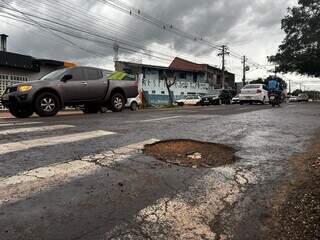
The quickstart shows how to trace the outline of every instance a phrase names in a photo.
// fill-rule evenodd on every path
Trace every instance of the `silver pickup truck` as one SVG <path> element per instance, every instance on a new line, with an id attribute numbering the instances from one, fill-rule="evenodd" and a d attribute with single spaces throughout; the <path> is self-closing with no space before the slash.
<path id="1" fill-rule="evenodd" d="M 101 107 L 106 107 L 115 112 L 119 112 L 123 110 L 128 98 L 135 98 L 138 94 L 138 84 L 136 80 L 127 74 L 119 72 L 111 75 L 110 72 L 101 69 L 88 67 L 75 67 L 57 70 L 46 75 L 39 80 L 15 85 L 8 87 L 1 99 L 3 106 L 9 109 L 11 114 L 18 118 L 26 118 L 31 116 L 34 112 L 42 117 L 47 117 L 56 115 L 61 109 L 67 106 L 83 106 L 84 113 L 96 113 L 100 111 Z"/>

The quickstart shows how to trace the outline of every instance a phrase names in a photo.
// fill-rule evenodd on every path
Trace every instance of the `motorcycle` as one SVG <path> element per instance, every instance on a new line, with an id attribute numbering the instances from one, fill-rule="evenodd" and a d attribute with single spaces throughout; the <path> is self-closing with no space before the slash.
<path id="1" fill-rule="evenodd" d="M 276 105 L 280 106 L 281 102 L 281 98 L 277 93 L 273 92 L 269 94 L 269 101 L 272 106 L 275 107 Z"/>

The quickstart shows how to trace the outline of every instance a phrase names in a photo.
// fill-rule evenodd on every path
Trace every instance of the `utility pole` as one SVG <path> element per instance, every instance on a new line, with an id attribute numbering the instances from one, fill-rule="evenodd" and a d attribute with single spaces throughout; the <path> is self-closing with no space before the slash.
<path id="1" fill-rule="evenodd" d="M 222 89 L 225 89 L 225 55 L 229 55 L 228 49 L 226 45 L 222 45 L 221 52 L 217 55 L 222 57 Z"/>
<path id="2" fill-rule="evenodd" d="M 115 66 L 117 61 L 118 63 L 119 58 L 119 45 L 115 42 L 113 46 L 114 54 L 114 60 Z"/>
<path id="3" fill-rule="evenodd" d="M 291 80 L 288 80 L 289 84 L 289 94 L 291 94 Z"/>
<path id="4" fill-rule="evenodd" d="M 249 60 L 245 57 L 247 56 L 243 56 L 243 61 L 242 59 L 243 67 L 243 77 L 242 82 L 243 80 L 243 86 L 247 85 L 246 84 L 246 73 L 248 70 L 248 66 L 246 65 L 246 61 Z"/>

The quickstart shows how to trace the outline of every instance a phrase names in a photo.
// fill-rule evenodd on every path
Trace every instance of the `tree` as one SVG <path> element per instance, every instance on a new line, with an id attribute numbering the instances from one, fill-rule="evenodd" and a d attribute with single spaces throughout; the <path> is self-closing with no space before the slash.
<path id="1" fill-rule="evenodd" d="M 296 89 L 296 90 L 292 92 L 293 97 L 294 96 L 297 96 L 302 93 L 303 93 L 302 90 L 298 89 Z"/>
<path id="2" fill-rule="evenodd" d="M 318 77 L 320 76 L 320 0 L 298 0 L 298 7 L 288 8 L 288 14 L 282 21 L 282 28 L 286 34 L 286 37 L 280 46 L 277 54 L 268 58 L 270 62 L 278 64 L 278 70 L 284 73 L 293 72 Z"/>
<path id="3" fill-rule="evenodd" d="M 282 88 L 283 89 L 287 89 L 287 84 L 281 77 L 275 76 L 271 76 L 271 75 L 265 79 L 265 83 L 268 87 L 268 82 L 271 80 L 277 80 L 280 84 Z"/>
<path id="4" fill-rule="evenodd" d="M 287 88 L 287 84 L 282 78 L 275 76 L 271 76 L 271 75 L 265 79 L 259 78 L 256 80 L 250 82 L 250 84 L 264 84 L 268 86 L 268 82 L 273 79 L 277 80 L 280 84 L 283 89 L 286 89 Z"/>
<path id="5" fill-rule="evenodd" d="M 168 76 L 167 72 L 165 70 L 163 73 L 162 79 L 164 79 L 166 87 L 168 92 L 169 98 L 169 105 L 172 106 L 173 104 L 173 96 L 171 92 L 171 88 L 176 82 L 176 77 Z"/>
<path id="6" fill-rule="evenodd" d="M 261 79 L 263 78 L 259 78 L 256 80 L 254 80 L 249 83 L 251 84 L 265 84 L 265 80 Z"/>

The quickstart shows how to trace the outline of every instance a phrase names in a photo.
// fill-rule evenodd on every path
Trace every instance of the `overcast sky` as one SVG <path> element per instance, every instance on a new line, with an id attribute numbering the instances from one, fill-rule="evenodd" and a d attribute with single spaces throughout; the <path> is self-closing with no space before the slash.
<path id="1" fill-rule="evenodd" d="M 216 44 L 225 44 L 238 53 L 247 55 L 249 59 L 262 65 L 269 65 L 265 57 L 276 53 L 278 46 L 284 38 L 284 34 L 281 29 L 281 20 L 287 12 L 287 8 L 297 4 L 297 0 L 196 0 L 147 0 L 120 0 L 128 5 L 161 20 L 195 36 L 201 36 L 206 40 Z M 217 55 L 218 51 L 198 41 L 192 41 L 147 23 L 98 1 L 90 0 L 66 0 L 62 1 L 46 0 L 41 1 L 33 0 L 0 0 L 0 5 L 5 1 L 17 10 L 53 20 L 61 20 L 70 25 L 74 24 L 97 34 L 118 39 L 120 47 L 120 60 L 139 61 L 159 65 L 169 65 L 171 59 L 175 56 L 185 57 L 190 60 L 221 67 L 221 60 Z M 0 32 L 8 34 L 8 51 L 31 55 L 36 57 L 71 61 L 82 64 L 113 69 L 113 59 L 112 41 L 108 41 L 109 45 L 77 39 L 72 37 L 43 30 L 43 22 L 29 15 L 28 21 L 38 20 L 32 26 L 19 22 L 0 17 Z M 236 74 L 237 81 L 241 81 L 242 75 L 241 64 L 240 60 L 232 57 L 227 57 L 227 69 Z M 130 54 L 121 49 L 122 39 L 144 49 L 145 55 L 135 54 Z M 248 76 L 249 80 L 267 76 L 269 73 L 265 70 L 259 70 L 252 66 Z M 291 78 L 297 81 L 310 78 L 292 75 L 288 75 L 284 78 Z M 91 14 L 102 19 L 98 22 L 87 14 Z M 0 16 L 4 14 L 5 10 L 0 8 Z M 307 89 L 316 87 L 305 84 Z M 106 38 L 94 38 L 105 42 Z M 146 55 L 155 55 L 159 58 L 152 58 Z M 86 14 L 80 14 L 76 11 L 85 11 Z"/>

